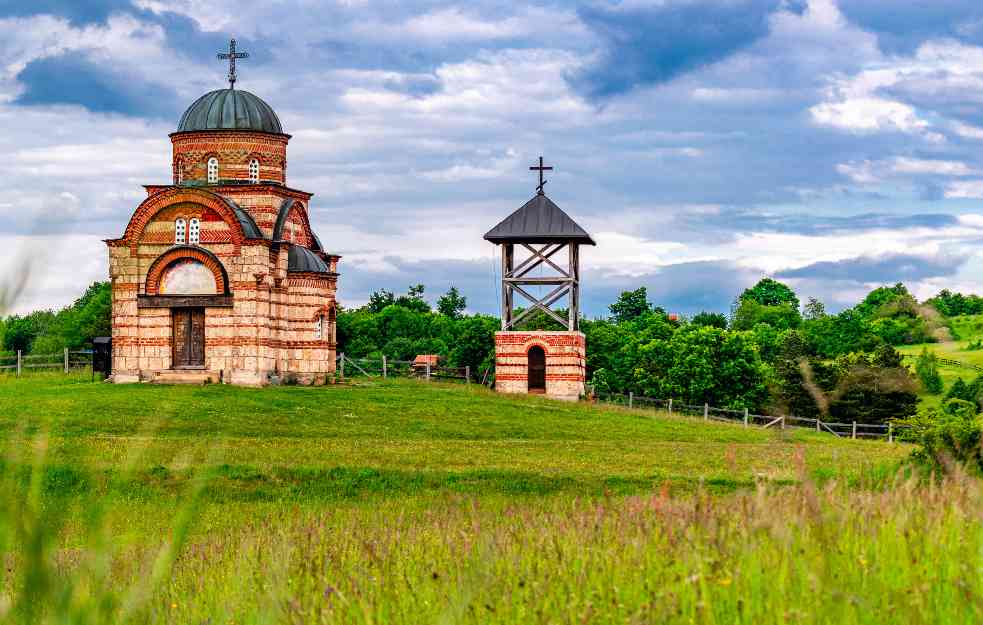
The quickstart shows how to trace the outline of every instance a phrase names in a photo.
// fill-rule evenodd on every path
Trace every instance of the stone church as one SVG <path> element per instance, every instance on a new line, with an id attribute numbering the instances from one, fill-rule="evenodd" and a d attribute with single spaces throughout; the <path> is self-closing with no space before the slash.
<path id="1" fill-rule="evenodd" d="M 234 41 L 229 54 L 219 56 L 230 60 L 230 87 L 206 93 L 189 106 L 172 135 L 172 179 L 170 184 L 146 185 L 147 197 L 136 208 L 120 239 L 107 240 L 112 286 L 113 381 L 207 381 L 260 386 L 277 379 L 292 378 L 304 383 L 318 383 L 335 370 L 335 318 L 338 256 L 327 252 L 311 227 L 308 210 L 312 194 L 287 185 L 287 146 L 290 139 L 273 109 L 259 97 L 235 87 L 235 59 L 246 55 L 235 52 Z"/>

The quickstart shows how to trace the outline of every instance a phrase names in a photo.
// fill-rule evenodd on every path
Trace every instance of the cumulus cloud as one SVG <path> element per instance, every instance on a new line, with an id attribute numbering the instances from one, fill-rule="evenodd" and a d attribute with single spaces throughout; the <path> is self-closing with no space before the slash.
<path id="1" fill-rule="evenodd" d="M 454 283 L 470 297 L 474 309 L 495 312 L 494 249 L 480 238 L 485 231 L 528 199 L 536 184 L 527 167 L 541 153 L 555 166 L 547 190 L 601 245 L 584 251 L 586 311 L 600 315 L 620 289 L 646 285 L 658 303 L 678 312 L 727 308 L 734 295 L 765 273 L 787 275 L 798 287 L 829 296 L 833 309 L 867 286 L 863 279 L 910 280 L 916 292 L 927 292 L 944 280 L 972 288 L 983 224 L 977 199 L 983 198 L 983 52 L 971 6 L 947 0 L 946 10 L 868 0 L 599 1 L 574 5 L 519 2 L 281 2 L 106 0 L 85 3 L 43 0 L 0 8 L 0 177 L 7 183 L 0 207 L 0 236 L 58 248 L 61 255 L 23 305 L 68 304 L 67 285 L 106 277 L 105 254 L 99 239 L 117 236 L 144 194 L 141 184 L 169 181 L 170 133 L 182 108 L 203 92 L 224 85 L 225 66 L 213 57 L 232 35 L 253 55 L 240 68 L 240 85 L 269 101 L 290 133 L 290 185 L 314 192 L 312 220 L 326 246 L 342 254 L 341 299 L 360 303 L 374 290 L 424 282 L 435 293 Z M 957 273 L 944 275 L 933 259 L 950 259 Z M 928 259 L 925 271 L 913 270 L 917 259 Z"/>

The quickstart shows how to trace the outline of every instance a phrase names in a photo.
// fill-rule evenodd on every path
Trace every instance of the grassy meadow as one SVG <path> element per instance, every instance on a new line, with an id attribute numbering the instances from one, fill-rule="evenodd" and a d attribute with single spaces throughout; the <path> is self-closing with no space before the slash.
<path id="1" fill-rule="evenodd" d="M 48 375 L 0 378 L 0 425 L 5 449 L 0 520 L 0 622 L 46 623 L 970 623 L 983 618 L 983 500 L 976 481 L 962 476 L 943 483 L 918 483 L 898 470 L 909 450 L 904 445 L 840 439 L 806 430 L 773 431 L 640 411 L 495 395 L 480 387 L 408 381 L 365 380 L 354 386 L 268 388 L 115 386 Z"/>
<path id="2" fill-rule="evenodd" d="M 914 363 L 914 359 L 924 348 L 940 357 L 976 366 L 983 367 L 983 349 L 971 349 L 970 344 L 978 344 L 983 338 L 983 315 L 964 315 L 948 318 L 954 340 L 940 342 L 901 346 L 897 348 L 900 353 L 913 357 L 905 362 Z M 947 390 L 960 377 L 967 383 L 972 382 L 981 373 L 971 368 L 948 365 L 940 363 L 938 369 Z M 920 392 L 921 406 L 936 406 L 941 402 L 942 396 Z"/>

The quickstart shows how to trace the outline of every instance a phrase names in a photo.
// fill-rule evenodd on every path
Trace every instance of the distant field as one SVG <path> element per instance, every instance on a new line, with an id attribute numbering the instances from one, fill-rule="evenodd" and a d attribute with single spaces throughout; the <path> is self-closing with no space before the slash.
<path id="1" fill-rule="evenodd" d="M 936 353 L 939 357 L 983 367 L 983 350 L 971 350 L 966 348 L 969 344 L 983 339 L 983 315 L 965 315 L 951 318 L 950 323 L 958 340 L 952 341 L 904 346 L 898 348 L 901 353 L 916 356 L 924 349 Z M 956 379 L 961 378 L 968 383 L 975 379 L 981 373 L 969 368 L 940 364 L 939 369 L 947 390 Z M 942 396 L 921 393 L 922 406 L 933 406 L 939 403 Z"/>
<path id="2" fill-rule="evenodd" d="M 81 599 L 62 604 L 55 592 L 32 605 L 87 607 L 103 615 L 87 622 L 212 623 L 894 623 L 970 622 L 981 615 L 979 603 L 967 598 L 981 592 L 983 530 L 975 521 L 983 510 L 974 480 L 932 489 L 891 480 L 909 449 L 901 445 L 847 440 L 803 430 L 776 431 L 535 398 L 498 396 L 480 387 L 407 381 L 367 381 L 358 386 L 269 388 L 121 386 L 69 382 L 58 375 L 0 379 L 0 430 L 9 452 L 3 473 L 0 548 L 12 536 L 33 545 L 31 527 L 51 532 L 51 560 L 30 549 L 13 549 L 9 576 L 0 579 L 0 608 L 28 588 L 45 566 Z M 31 476 L 37 476 L 37 507 L 26 494 Z M 182 544 L 170 569 L 167 544 Z M 41 443 L 48 447 L 41 464 L 35 461 Z"/>

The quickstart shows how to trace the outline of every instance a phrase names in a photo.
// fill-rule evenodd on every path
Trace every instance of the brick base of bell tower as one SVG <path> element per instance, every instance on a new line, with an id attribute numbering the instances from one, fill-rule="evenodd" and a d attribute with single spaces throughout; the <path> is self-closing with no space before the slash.
<path id="1" fill-rule="evenodd" d="M 530 358 L 529 352 L 536 346 L 545 351 L 545 388 L 544 395 L 551 398 L 575 401 L 585 394 L 585 376 L 586 346 L 585 335 L 580 332 L 558 331 L 502 331 L 495 334 L 496 356 L 496 370 L 495 387 L 498 392 L 526 394 L 531 392 L 529 372 Z"/>

